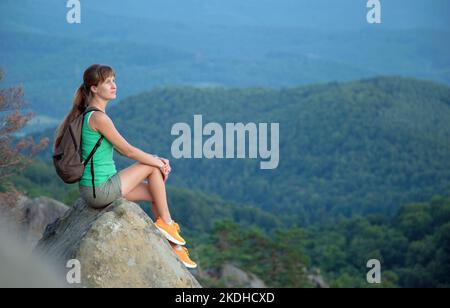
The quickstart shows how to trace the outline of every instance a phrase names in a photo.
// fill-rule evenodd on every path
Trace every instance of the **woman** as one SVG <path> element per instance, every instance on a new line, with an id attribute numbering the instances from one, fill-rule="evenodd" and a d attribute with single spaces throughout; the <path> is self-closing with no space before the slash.
<path id="1" fill-rule="evenodd" d="M 116 98 L 115 72 L 110 66 L 94 64 L 87 68 L 83 76 L 83 83 L 76 92 L 72 109 L 60 126 L 56 135 L 54 149 L 60 143 L 66 126 L 86 110 L 89 105 L 102 111 L 91 111 L 85 115 L 82 131 L 82 159 L 85 160 L 100 137 L 104 136 L 102 143 L 93 156 L 95 189 L 96 195 L 94 199 L 90 166 L 90 162 L 86 166 L 79 185 L 80 195 L 92 208 L 102 208 L 108 205 L 118 198 L 122 197 L 130 201 L 148 201 L 152 203 L 152 209 L 155 219 L 155 225 L 169 241 L 173 249 L 185 266 L 191 268 L 196 268 L 196 263 L 191 260 L 187 249 L 183 246 L 187 242 L 179 235 L 180 229 L 179 225 L 171 219 L 167 201 L 165 183 L 171 171 L 169 160 L 149 154 L 129 144 L 116 129 L 112 121 L 106 113 L 106 107 L 109 101 Z M 113 156 L 114 148 L 122 155 L 137 161 L 136 163 L 117 173 Z"/>

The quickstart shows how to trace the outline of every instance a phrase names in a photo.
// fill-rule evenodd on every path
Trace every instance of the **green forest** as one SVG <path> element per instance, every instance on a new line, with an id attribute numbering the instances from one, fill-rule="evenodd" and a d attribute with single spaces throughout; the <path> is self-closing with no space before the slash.
<path id="1" fill-rule="evenodd" d="M 307 287 L 311 286 L 305 277 L 304 267 L 318 267 L 331 287 L 390 287 L 429 288 L 433 287 L 446 288 L 450 287 L 450 215 L 450 198 L 435 197 L 430 202 L 405 205 L 400 208 L 393 219 L 387 219 L 378 215 L 351 218 L 335 225 L 305 228 L 276 229 L 268 234 L 258 227 L 246 228 L 240 227 L 231 221 L 221 221 L 217 222 L 212 234 L 199 241 L 198 246 L 194 247 L 195 255 L 201 263 L 213 268 L 218 267 L 222 262 L 231 260 L 244 268 L 265 278 L 270 287 Z M 366 262 L 374 258 L 380 260 L 382 268 L 382 280 L 380 285 L 369 285 L 366 280 Z"/>

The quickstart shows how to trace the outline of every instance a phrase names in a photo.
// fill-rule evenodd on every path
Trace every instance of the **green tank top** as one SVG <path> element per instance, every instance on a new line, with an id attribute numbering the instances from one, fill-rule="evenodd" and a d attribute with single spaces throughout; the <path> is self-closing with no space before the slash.
<path id="1" fill-rule="evenodd" d="M 117 173 L 116 167 L 113 158 L 113 153 L 114 149 L 112 144 L 104 137 L 101 144 L 98 148 L 91 159 L 93 159 L 95 178 L 94 176 L 95 186 L 98 186 L 107 181 L 111 177 Z M 88 123 L 90 117 L 94 111 L 91 111 L 85 115 L 85 117 L 82 128 L 82 160 L 84 161 L 88 156 L 101 136 L 100 133 L 91 129 Z M 84 172 L 80 181 L 79 185 L 92 187 L 91 164 L 90 160 L 85 167 Z"/>

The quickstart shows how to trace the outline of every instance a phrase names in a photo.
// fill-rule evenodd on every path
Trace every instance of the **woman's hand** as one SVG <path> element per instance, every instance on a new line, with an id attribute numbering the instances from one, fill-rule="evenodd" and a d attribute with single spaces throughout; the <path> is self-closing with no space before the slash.
<path id="1" fill-rule="evenodd" d="M 162 162 L 163 160 L 163 163 L 168 165 L 169 167 L 169 172 L 171 169 L 170 164 L 168 159 L 167 159 L 160 157 L 159 158 Z"/>
<path id="2" fill-rule="evenodd" d="M 166 182 L 171 171 L 171 166 L 170 168 L 169 160 L 168 160 L 164 158 L 158 157 L 164 164 L 160 169 L 163 175 L 163 179 L 165 183 Z"/>

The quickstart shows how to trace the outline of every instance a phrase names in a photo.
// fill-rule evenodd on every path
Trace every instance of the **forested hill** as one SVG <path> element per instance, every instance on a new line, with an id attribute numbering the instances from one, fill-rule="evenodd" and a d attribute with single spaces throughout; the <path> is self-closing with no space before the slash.
<path id="1" fill-rule="evenodd" d="M 289 223 L 311 224 L 345 216 L 374 213 L 392 214 L 401 204 L 428 200 L 435 194 L 447 195 L 450 189 L 450 88 L 436 83 L 398 77 L 379 77 L 365 80 L 342 83 L 330 83 L 274 90 L 259 88 L 237 89 L 215 88 L 161 88 L 125 99 L 107 110 L 119 131 L 134 145 L 144 150 L 171 159 L 173 171 L 168 184 L 216 194 L 230 201 L 252 203 L 275 213 Z M 170 135 L 174 123 L 184 122 L 194 127 L 194 114 L 202 114 L 204 124 L 217 121 L 225 130 L 225 123 L 280 123 L 280 160 L 278 168 L 273 170 L 260 170 L 260 159 L 173 159 L 171 153 L 171 144 L 178 137 Z M 132 162 L 116 154 L 116 160 L 119 170 Z M 53 136 L 53 129 L 44 133 Z M 50 161 L 48 151 L 44 159 Z M 203 143 L 209 137 L 203 136 Z"/>

